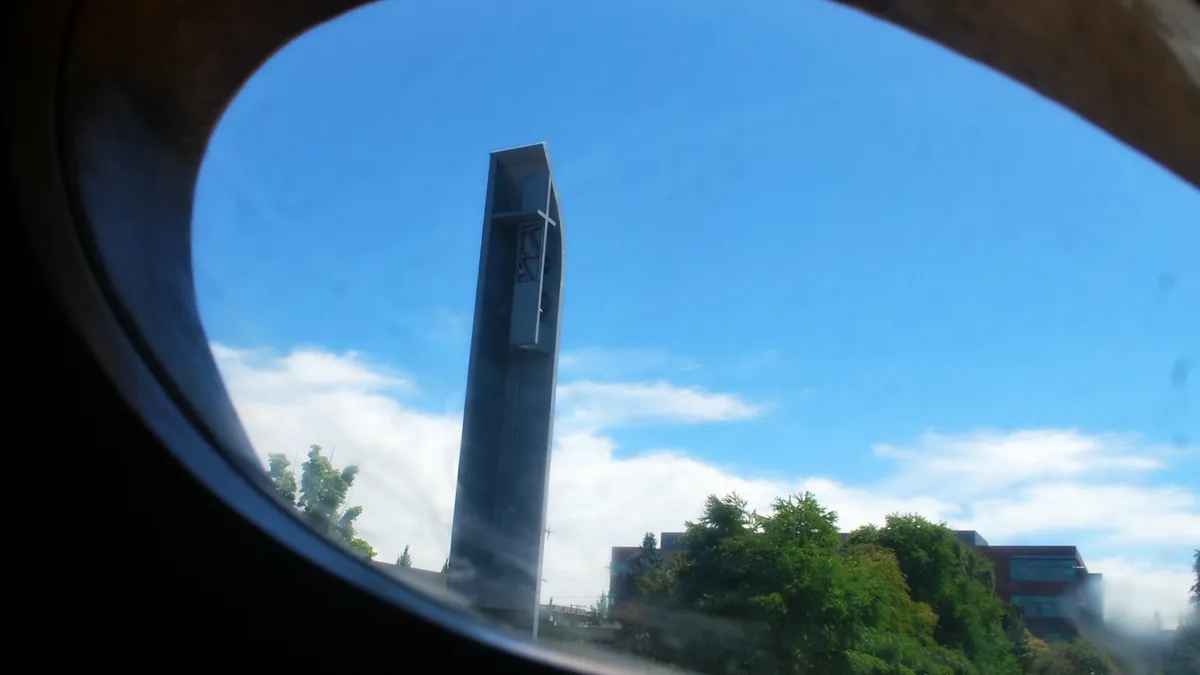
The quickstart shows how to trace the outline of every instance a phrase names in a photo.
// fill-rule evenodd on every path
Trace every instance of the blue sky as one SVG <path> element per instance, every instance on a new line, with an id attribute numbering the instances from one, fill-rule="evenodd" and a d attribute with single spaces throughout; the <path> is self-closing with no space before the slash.
<path id="1" fill-rule="evenodd" d="M 452 420 L 461 409 L 489 151 L 539 141 L 548 142 L 563 206 L 567 251 L 562 381 L 578 401 L 625 411 L 611 397 L 637 386 L 692 393 L 711 404 L 699 417 L 666 412 L 589 428 L 619 462 L 663 452 L 748 480 L 822 479 L 861 490 L 923 475 L 885 449 L 953 459 L 991 438 L 987 457 L 1021 439 L 1085 439 L 1116 474 L 1086 468 L 1012 478 L 987 499 L 1010 497 L 1040 478 L 1071 479 L 1071 485 L 1171 491 L 1179 500 L 1165 522 L 1200 525 L 1194 363 L 1200 350 L 1200 192 L 1078 118 L 996 73 L 862 15 L 820 2 L 456 2 L 385 2 L 359 10 L 296 40 L 265 65 L 233 103 L 213 138 L 197 191 L 195 211 L 197 290 L 209 337 L 230 349 L 342 356 L 406 385 L 385 395 L 411 413 Z M 1084 525 L 1003 530 L 1011 543 L 1095 535 L 1089 556 L 1180 565 L 1200 529 L 1179 529 L 1145 557 Z M 945 512 L 952 523 L 986 523 L 979 503 Z M 969 503 L 934 484 L 917 496 Z M 246 421 L 255 441 L 269 433 L 264 424 Z M 1013 451 L 1048 457 L 1036 442 Z"/>

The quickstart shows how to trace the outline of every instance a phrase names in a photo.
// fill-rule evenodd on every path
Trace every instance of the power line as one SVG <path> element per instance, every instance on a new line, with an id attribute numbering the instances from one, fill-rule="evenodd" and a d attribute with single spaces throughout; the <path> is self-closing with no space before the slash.
<path id="1" fill-rule="evenodd" d="M 587 584 L 607 589 L 608 584 L 566 576 L 564 575 L 551 575 L 558 579 Z M 555 570 L 547 570 L 552 572 Z"/>

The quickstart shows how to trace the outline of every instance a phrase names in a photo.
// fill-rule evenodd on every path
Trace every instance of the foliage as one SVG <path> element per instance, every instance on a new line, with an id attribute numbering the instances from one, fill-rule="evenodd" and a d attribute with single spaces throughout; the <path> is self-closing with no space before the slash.
<path id="1" fill-rule="evenodd" d="M 1194 675 L 1200 672 L 1200 610 L 1198 610 L 1179 628 L 1170 649 L 1164 658 L 1163 669 L 1163 675 Z"/>
<path id="2" fill-rule="evenodd" d="M 1048 645 L 1035 656 L 1026 671 L 1030 675 L 1120 675 L 1122 671 L 1106 653 L 1095 644 L 1085 639 L 1077 639 L 1066 642 Z"/>
<path id="3" fill-rule="evenodd" d="M 607 592 L 602 592 L 595 603 L 591 608 L 597 622 L 600 623 L 606 622 L 609 618 L 609 612 L 611 604 Z"/>
<path id="4" fill-rule="evenodd" d="M 1200 549 L 1194 551 L 1193 570 L 1197 578 L 1190 589 L 1192 608 L 1190 616 L 1184 618 L 1164 659 L 1163 668 L 1163 675 L 1194 675 L 1200 672 Z"/>
<path id="5" fill-rule="evenodd" d="M 1193 571 L 1195 575 L 1195 581 L 1190 589 L 1190 599 L 1193 606 L 1200 612 L 1200 548 L 1194 551 Z"/>
<path id="6" fill-rule="evenodd" d="M 993 566 L 978 550 L 963 543 L 947 526 L 910 514 L 891 514 L 882 526 L 862 527 L 846 536 L 839 534 L 836 514 L 822 506 L 810 492 L 775 501 L 768 515 L 751 512 L 737 495 L 707 498 L 701 518 L 686 525 L 678 554 L 663 562 L 650 536 L 636 559 L 638 597 L 621 613 L 618 646 L 674 666 L 709 673 L 767 673 L 855 675 L 1118 675 L 1123 671 L 1098 645 L 1082 639 L 1051 645 L 1029 634 L 1018 611 L 996 598 Z M 1166 675 L 1195 673 L 1195 653 L 1182 648 Z"/>
<path id="7" fill-rule="evenodd" d="M 294 471 L 290 461 L 282 454 L 268 454 L 268 475 L 280 496 L 294 506 L 296 501 L 297 485 Z"/>
<path id="8" fill-rule="evenodd" d="M 1003 602 L 994 596 L 995 580 L 991 564 L 981 553 L 964 543 L 945 525 L 931 522 L 917 515 L 894 514 L 887 517 L 884 528 L 861 528 L 850 534 L 849 543 L 871 543 L 894 551 L 901 570 L 908 583 L 912 599 L 928 605 L 937 616 L 933 634 L 939 644 L 962 653 L 974 666 L 974 671 L 982 674 L 1019 672 L 1018 652 L 1014 643 L 1005 630 L 1005 621 L 1011 622 Z"/>
<path id="9" fill-rule="evenodd" d="M 631 570 L 635 577 L 642 578 L 650 575 L 664 568 L 664 560 L 656 536 L 652 533 L 645 533 L 639 550 L 630 561 Z"/>
<path id="10" fill-rule="evenodd" d="M 449 558 L 447 557 L 444 562 L 442 567 L 440 571 L 442 575 L 443 574 L 448 574 L 450 566 Z"/>
<path id="11" fill-rule="evenodd" d="M 358 466 L 350 465 L 339 471 L 333 467 L 331 458 L 323 456 L 319 445 L 312 445 L 308 454 L 308 460 L 301 465 L 301 476 L 298 486 L 292 464 L 283 454 L 268 454 L 268 475 L 279 495 L 299 510 L 302 518 L 318 531 L 341 541 L 354 551 L 368 558 L 373 558 L 376 553 L 369 543 L 356 535 L 354 522 L 362 513 L 362 506 L 345 507 L 345 503 L 349 490 L 358 474 Z"/>
<path id="12" fill-rule="evenodd" d="M 409 546 L 405 544 L 402 554 L 397 558 L 396 566 L 410 568 L 412 567 L 412 560 L 409 551 Z"/>
<path id="13" fill-rule="evenodd" d="M 708 497 L 702 518 L 688 525 L 680 541 L 681 552 L 660 569 L 638 580 L 638 600 L 623 620 L 618 643 L 625 648 L 680 667 L 711 673 L 768 673 L 854 675 L 892 675 L 1018 672 L 1011 642 L 999 661 L 1001 668 L 983 669 L 972 664 L 965 653 L 936 641 L 940 616 L 908 587 L 901 567 L 907 560 L 880 542 L 894 539 L 903 544 L 905 532 L 875 531 L 876 541 L 865 535 L 854 543 L 843 543 L 835 513 L 822 507 L 811 493 L 777 500 L 769 516 L 751 513 L 738 495 Z M 963 575 L 983 575 L 974 562 L 963 562 Z M 998 603 L 995 631 L 1003 641 Z M 955 582 L 954 590 L 968 584 Z"/>
<path id="14" fill-rule="evenodd" d="M 865 526 L 843 537 L 837 527 L 837 516 L 807 493 L 777 500 L 768 516 L 752 512 L 738 495 L 707 497 L 701 518 L 686 525 L 678 553 L 664 561 L 654 536 L 648 533 L 630 567 L 636 571 L 637 597 L 617 608 L 617 646 L 677 668 L 723 675 L 1126 675 L 1149 674 L 1144 664 L 1121 664 L 1098 643 L 1082 638 L 1050 644 L 1030 634 L 1018 610 L 996 598 L 993 566 L 978 550 L 965 544 L 947 526 L 910 514 L 891 514 L 882 526 Z M 1200 603 L 1161 654 L 1159 675 L 1200 675 Z M 1193 599 L 1200 595 L 1200 549 L 1195 553 Z"/>

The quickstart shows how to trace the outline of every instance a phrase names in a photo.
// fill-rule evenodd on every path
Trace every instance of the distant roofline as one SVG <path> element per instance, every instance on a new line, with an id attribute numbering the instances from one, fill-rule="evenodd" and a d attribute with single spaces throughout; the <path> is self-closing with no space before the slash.
<path id="1" fill-rule="evenodd" d="M 961 539 L 966 535 L 973 535 L 983 542 L 979 544 L 970 544 L 973 548 L 985 549 L 999 553 L 1010 553 L 1017 550 L 1026 551 L 1035 555 L 1040 550 L 1050 549 L 1071 550 L 1077 562 L 1086 571 L 1087 566 L 1077 545 L 1058 544 L 1052 545 L 992 545 L 978 530 L 960 530 L 956 529 L 951 531 Z M 621 545 L 611 547 L 611 551 L 639 549 L 640 545 Z M 658 536 L 659 548 L 662 549 L 662 540 L 664 535 L 682 535 L 684 532 L 660 532 Z M 839 532 L 840 536 L 844 540 L 850 536 L 851 532 Z M 1101 574 L 1087 570 L 1089 574 L 1096 575 Z"/>

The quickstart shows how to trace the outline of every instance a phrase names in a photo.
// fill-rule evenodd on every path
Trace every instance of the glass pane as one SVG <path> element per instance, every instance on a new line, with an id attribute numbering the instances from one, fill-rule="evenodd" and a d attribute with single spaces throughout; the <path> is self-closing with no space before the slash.
<path id="1" fill-rule="evenodd" d="M 1141 635 L 1188 625 L 1200 489 L 1193 365 L 1200 349 L 1199 192 L 1033 89 L 861 13 L 828 2 L 442 1 L 375 3 L 322 26 L 278 52 L 246 85 L 214 132 L 195 193 L 195 287 L 216 362 L 281 505 L 400 583 L 410 583 L 494 626 L 551 648 L 588 646 L 706 673 L 849 672 L 848 655 L 905 672 L 1003 671 L 1040 635 Z M 1016 629 L 1006 618 L 1015 604 L 1029 617 L 1065 616 Z M 535 208 L 539 238 L 520 236 Z"/>

